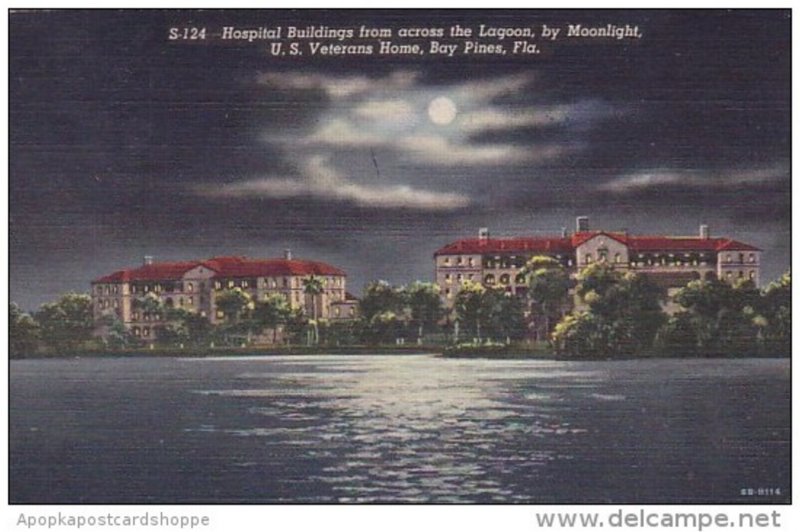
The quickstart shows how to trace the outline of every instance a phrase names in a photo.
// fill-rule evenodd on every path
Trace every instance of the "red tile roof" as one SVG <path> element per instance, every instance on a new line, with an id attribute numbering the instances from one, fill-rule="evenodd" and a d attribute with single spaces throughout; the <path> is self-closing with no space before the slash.
<path id="1" fill-rule="evenodd" d="M 227 278 L 273 276 L 285 275 L 290 276 L 324 275 L 339 276 L 347 276 L 343 270 L 322 262 L 299 260 L 273 259 L 251 259 L 243 257 L 216 257 L 203 261 L 175 262 L 161 262 L 145 265 L 132 269 L 121 270 L 94 280 L 93 283 L 110 283 L 136 281 L 155 281 L 178 280 L 188 271 L 198 266 L 204 266 L 215 272 L 214 278 Z"/>
<path id="2" fill-rule="evenodd" d="M 538 252 L 543 253 L 571 253 L 577 247 L 596 236 L 605 235 L 626 245 L 634 252 L 675 251 L 761 251 L 756 247 L 727 238 L 713 238 L 666 236 L 636 236 L 615 232 L 594 231 L 576 233 L 569 237 L 521 237 L 480 239 L 476 238 L 459 240 L 436 250 L 435 255 L 461 254 L 512 253 Z"/>
<path id="3" fill-rule="evenodd" d="M 520 252 L 568 253 L 574 250 L 569 238 L 512 237 L 514 238 L 492 238 L 482 239 L 476 238 L 459 240 L 443 247 L 436 251 L 435 255 L 458 254 L 474 254 Z"/>

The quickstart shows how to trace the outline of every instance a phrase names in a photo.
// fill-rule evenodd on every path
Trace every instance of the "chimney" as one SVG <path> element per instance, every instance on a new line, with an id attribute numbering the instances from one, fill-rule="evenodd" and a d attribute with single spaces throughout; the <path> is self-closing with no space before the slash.
<path id="1" fill-rule="evenodd" d="M 479 240 L 484 241 L 488 239 L 490 234 L 488 229 L 487 227 L 483 227 L 479 229 L 478 237 L 479 235 Z"/>
<path id="2" fill-rule="evenodd" d="M 701 239 L 709 239 L 709 226 L 706 224 L 701 224 L 699 227 L 699 235 Z"/>
<path id="3" fill-rule="evenodd" d="M 286 261 L 292 260 L 292 254 L 291 249 L 288 249 L 288 248 L 284 250 L 284 257 Z"/>
<path id="4" fill-rule="evenodd" d="M 577 232 L 589 232 L 589 216 L 577 216 L 576 219 L 576 228 Z"/>
<path id="5" fill-rule="evenodd" d="M 143 264 L 146 265 L 152 265 L 154 261 L 154 257 L 150 255 L 145 255 L 143 259 Z"/>

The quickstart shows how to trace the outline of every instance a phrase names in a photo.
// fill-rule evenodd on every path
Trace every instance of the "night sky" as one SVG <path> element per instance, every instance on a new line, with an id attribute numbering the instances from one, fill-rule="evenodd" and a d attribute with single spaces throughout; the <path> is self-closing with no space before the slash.
<path id="1" fill-rule="evenodd" d="M 67 11 L 10 14 L 10 299 L 29 311 L 67 291 L 87 291 L 92 278 L 140 263 L 145 254 L 166 261 L 231 254 L 274 258 L 290 247 L 295 257 L 326 261 L 348 271 L 350 291 L 358 294 L 366 281 L 382 278 L 394 283 L 433 278 L 433 252 L 453 239 L 476 236 L 479 227 L 488 226 L 494 236 L 555 234 L 581 214 L 590 216 L 592 228 L 648 234 L 695 234 L 700 223 L 710 224 L 712 236 L 729 236 L 764 249 L 762 280 L 771 281 L 790 266 L 790 20 L 788 11 L 533 11 L 529 12 L 407 11 L 245 11 L 207 12 Z M 638 24 L 644 37 L 634 40 L 560 40 L 544 46 L 538 56 L 273 57 L 266 42 L 169 42 L 168 28 L 194 26 L 217 32 L 224 26 L 428 27 L 481 24 L 502 26 Z"/>

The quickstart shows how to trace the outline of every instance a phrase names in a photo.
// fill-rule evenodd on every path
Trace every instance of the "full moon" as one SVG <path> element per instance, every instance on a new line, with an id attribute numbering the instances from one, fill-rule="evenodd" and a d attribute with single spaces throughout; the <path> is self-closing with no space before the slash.
<path id="1" fill-rule="evenodd" d="M 431 121 L 438 125 L 446 125 L 451 123 L 455 118 L 457 114 L 457 108 L 453 101 L 446 97 L 442 96 L 432 100 L 428 107 L 428 114 Z"/>

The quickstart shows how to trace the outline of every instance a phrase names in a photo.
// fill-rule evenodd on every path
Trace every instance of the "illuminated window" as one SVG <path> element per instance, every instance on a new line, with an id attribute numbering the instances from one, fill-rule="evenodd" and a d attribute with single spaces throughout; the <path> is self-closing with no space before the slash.
<path id="1" fill-rule="evenodd" d="M 750 263 L 754 263 L 756 261 L 756 257 L 754 253 L 750 253 L 748 259 Z"/>
<path id="2" fill-rule="evenodd" d="M 194 287 L 192 282 L 188 282 L 186 286 L 187 292 L 193 292 L 194 288 Z M 219 285 L 219 281 L 215 284 Z M 219 288 L 219 286 L 216 287 Z"/>

